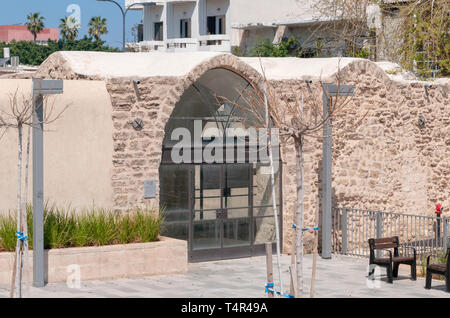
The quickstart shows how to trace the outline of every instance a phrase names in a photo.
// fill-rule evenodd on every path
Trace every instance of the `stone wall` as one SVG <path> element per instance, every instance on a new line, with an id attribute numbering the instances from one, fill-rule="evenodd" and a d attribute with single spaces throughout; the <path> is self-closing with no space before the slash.
<path id="1" fill-rule="evenodd" d="M 346 108 L 337 115 L 333 122 L 333 172 L 332 176 L 333 206 L 343 206 L 355 208 L 433 216 L 435 205 L 440 202 L 444 206 L 450 206 L 450 190 L 448 178 L 450 170 L 450 105 L 448 96 L 450 84 L 447 80 L 428 88 L 429 83 L 419 82 L 395 82 L 389 79 L 386 74 L 371 63 L 363 61 L 352 63 L 342 71 L 343 84 L 355 85 L 355 95 Z M 314 226 L 321 223 L 316 219 L 317 215 L 321 216 L 321 170 L 322 140 L 308 138 L 305 148 L 305 226 Z M 284 207 L 285 250 L 290 252 L 294 242 L 293 230 L 289 230 L 294 220 L 296 196 L 295 187 L 295 149 L 289 145 L 284 151 L 283 161 L 285 166 L 283 175 Z M 304 81 L 275 82 L 274 85 L 280 96 L 287 95 L 293 90 L 300 91 L 305 89 Z M 310 250 L 313 245 L 313 234 L 305 233 L 305 249 Z M 447 211 L 444 216 L 450 216 Z"/>

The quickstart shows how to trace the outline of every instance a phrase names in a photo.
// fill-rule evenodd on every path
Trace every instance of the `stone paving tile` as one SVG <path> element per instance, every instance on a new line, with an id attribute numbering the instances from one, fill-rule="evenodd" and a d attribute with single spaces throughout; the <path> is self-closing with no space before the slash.
<path id="1" fill-rule="evenodd" d="M 204 263 L 189 264 L 189 272 L 184 275 L 169 275 L 130 279 L 121 279 L 105 281 L 83 281 L 81 289 L 69 289 L 65 283 L 50 284 L 41 289 L 30 288 L 31 296 L 38 298 L 46 297 L 50 298 L 63 297 L 101 297 L 112 298 L 129 297 L 196 298 L 200 297 L 223 298 L 261 298 L 266 297 L 264 290 L 266 280 L 265 257 L 253 258 Z M 384 297 L 388 298 L 409 297 L 450 297 L 450 293 L 445 293 L 445 282 L 433 280 L 433 290 L 424 290 L 424 279 L 419 277 L 417 281 L 410 280 L 408 268 L 401 270 L 399 279 L 394 280 L 394 284 L 387 284 L 384 269 L 380 271 L 380 281 L 376 282 L 379 288 L 369 288 L 367 284 L 367 260 L 334 255 L 331 261 L 318 258 L 318 263 L 316 279 L 316 297 L 362 297 L 367 298 Z M 305 258 L 304 271 L 304 296 L 309 297 L 312 256 L 308 254 Z M 290 256 L 282 256 L 282 274 L 285 290 L 289 290 L 289 273 L 287 269 L 290 263 Z M 0 286 L 0 297 L 9 297 L 9 286 Z M 278 289 L 278 276 L 276 259 L 274 256 L 274 277 Z"/>

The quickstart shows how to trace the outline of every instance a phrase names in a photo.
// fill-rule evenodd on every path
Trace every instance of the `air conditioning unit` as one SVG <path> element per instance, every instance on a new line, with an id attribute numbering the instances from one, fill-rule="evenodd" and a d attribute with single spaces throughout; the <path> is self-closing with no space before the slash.
<path id="1" fill-rule="evenodd" d="M 11 57 L 10 63 L 11 67 L 18 67 L 19 65 L 19 58 L 18 56 L 15 56 Z"/>

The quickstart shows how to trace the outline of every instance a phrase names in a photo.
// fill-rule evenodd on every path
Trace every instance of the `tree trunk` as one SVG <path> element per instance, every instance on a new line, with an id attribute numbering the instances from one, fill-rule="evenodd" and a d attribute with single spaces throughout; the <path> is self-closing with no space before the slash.
<path id="1" fill-rule="evenodd" d="M 303 262 L 303 239 L 304 217 L 304 168 L 303 145 L 304 140 L 302 135 L 294 140 L 296 152 L 296 174 L 297 192 L 296 215 L 296 254 L 297 288 L 297 294 L 301 299 L 303 288 L 303 272 L 302 268 Z"/>
<path id="2" fill-rule="evenodd" d="M 28 127 L 25 164 L 25 182 L 24 189 L 25 189 L 23 201 L 23 208 L 22 217 L 23 231 L 24 235 L 28 237 L 28 208 L 27 210 L 28 204 L 28 195 L 29 173 L 30 146 L 31 138 L 31 127 Z M 23 261 L 23 276 L 25 279 L 26 289 L 25 298 L 29 293 L 30 272 L 29 269 L 29 247 L 28 241 L 23 243 L 22 248 L 24 252 Z"/>
<path id="3" fill-rule="evenodd" d="M 313 257 L 312 272 L 310 290 L 310 298 L 314 298 L 315 292 L 315 281 L 317 265 L 318 247 L 318 239 L 319 233 L 318 231 L 314 231 L 314 244 Z M 319 206 L 317 203 L 315 219 L 316 224 L 319 224 Z"/>
<path id="4" fill-rule="evenodd" d="M 17 191 L 17 232 L 21 232 L 22 229 L 21 224 L 21 190 L 22 168 L 22 126 L 19 122 L 18 127 L 18 168 Z M 21 263 L 20 258 L 21 241 L 17 239 L 16 243 L 15 260 L 12 276 L 11 283 L 11 288 L 10 295 L 12 299 L 14 296 L 14 291 L 16 283 L 18 280 L 20 264 Z M 20 288 L 18 291 L 19 297 L 21 296 Z"/>

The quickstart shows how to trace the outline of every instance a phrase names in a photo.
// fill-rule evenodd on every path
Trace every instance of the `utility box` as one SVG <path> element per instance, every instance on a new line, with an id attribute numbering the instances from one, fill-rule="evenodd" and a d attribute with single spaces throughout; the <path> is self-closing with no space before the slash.
<path id="1" fill-rule="evenodd" d="M 149 199 L 156 198 L 156 180 L 148 180 L 144 182 L 144 197 L 145 199 Z"/>
<path id="2" fill-rule="evenodd" d="M 10 49 L 8 47 L 4 47 L 6 48 L 3 48 L 3 58 L 8 59 L 10 58 Z"/>

